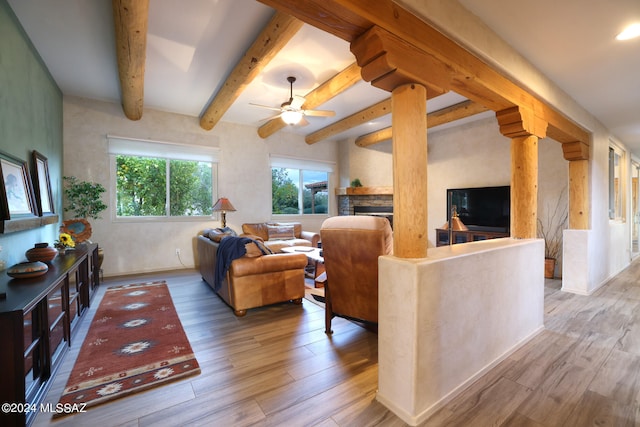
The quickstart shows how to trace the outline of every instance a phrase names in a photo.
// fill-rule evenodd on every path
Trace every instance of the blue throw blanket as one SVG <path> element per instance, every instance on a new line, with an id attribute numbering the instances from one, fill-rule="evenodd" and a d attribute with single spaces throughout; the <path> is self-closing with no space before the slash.
<path id="1" fill-rule="evenodd" d="M 214 288 L 217 292 L 221 287 L 223 281 L 232 261 L 245 255 L 246 251 L 245 244 L 249 243 L 253 240 L 245 237 L 228 236 L 221 240 L 218 247 L 214 275 Z"/>

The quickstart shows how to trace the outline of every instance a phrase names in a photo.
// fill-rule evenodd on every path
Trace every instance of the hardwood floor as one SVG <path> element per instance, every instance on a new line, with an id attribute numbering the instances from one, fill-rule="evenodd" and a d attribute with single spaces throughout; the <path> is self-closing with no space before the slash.
<path id="1" fill-rule="evenodd" d="M 250 310 L 245 318 L 237 318 L 193 270 L 117 280 L 107 280 L 103 284 L 45 400 L 55 405 L 61 393 L 91 319 L 107 286 L 156 279 L 167 279 L 177 311 L 202 369 L 202 374 L 90 409 L 85 413 L 52 420 L 50 414 L 38 414 L 34 426 L 182 426 L 186 425 L 249 426 L 405 426 L 403 422 L 375 400 L 377 381 L 377 335 L 343 319 L 334 320 L 334 335 L 330 338 L 324 334 L 324 310 L 304 299 L 302 306 L 286 304 Z M 431 417 L 423 426 L 640 426 L 640 300 L 640 259 L 590 297 L 560 292 L 558 280 L 545 283 L 545 330 Z"/>

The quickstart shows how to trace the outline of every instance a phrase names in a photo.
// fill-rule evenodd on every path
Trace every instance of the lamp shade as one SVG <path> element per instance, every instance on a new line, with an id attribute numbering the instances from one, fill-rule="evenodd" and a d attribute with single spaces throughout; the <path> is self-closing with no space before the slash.
<path id="1" fill-rule="evenodd" d="M 454 231 L 468 231 L 468 229 L 463 223 L 458 216 L 456 207 L 455 204 L 452 208 L 451 219 L 450 217 L 451 223 L 451 229 Z M 449 221 L 443 225 L 441 229 L 449 229 Z"/>
<path id="2" fill-rule="evenodd" d="M 219 198 L 212 208 L 213 211 L 236 211 L 236 210 L 228 199 L 223 197 L 224 198 Z"/>

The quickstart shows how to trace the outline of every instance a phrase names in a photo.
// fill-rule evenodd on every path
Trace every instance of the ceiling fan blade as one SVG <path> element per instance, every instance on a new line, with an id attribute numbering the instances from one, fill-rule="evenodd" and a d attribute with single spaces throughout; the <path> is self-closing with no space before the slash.
<path id="1" fill-rule="evenodd" d="M 281 111 L 281 108 L 277 107 L 273 107 L 259 104 L 251 103 L 249 103 L 249 105 L 257 107 L 271 110 L 276 111 Z"/>
<path id="2" fill-rule="evenodd" d="M 330 117 L 335 116 L 335 112 L 334 111 L 326 110 L 305 110 L 304 109 L 303 114 L 309 116 Z"/>
<path id="3" fill-rule="evenodd" d="M 294 95 L 291 100 L 290 105 L 291 109 L 297 110 L 301 109 L 301 108 L 305 101 L 304 97 L 298 95 Z"/>
<path id="4" fill-rule="evenodd" d="M 267 121 L 268 121 L 279 118 L 281 116 L 281 112 L 280 114 L 275 115 L 262 119 L 260 119 L 260 122 Z"/>
<path id="5" fill-rule="evenodd" d="M 296 125 L 301 126 L 306 126 L 310 124 L 308 120 L 303 116 L 302 117 L 298 124 Z"/>

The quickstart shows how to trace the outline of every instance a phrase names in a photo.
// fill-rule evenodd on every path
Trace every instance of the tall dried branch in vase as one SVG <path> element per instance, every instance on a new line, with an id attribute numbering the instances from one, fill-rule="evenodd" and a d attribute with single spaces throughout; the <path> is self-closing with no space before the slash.
<path id="1" fill-rule="evenodd" d="M 557 259 L 560 255 L 562 248 L 563 231 L 566 227 L 568 218 L 568 213 L 567 204 L 565 200 L 566 186 L 560 193 L 555 203 L 547 205 L 546 214 L 545 219 L 538 217 L 538 224 L 537 231 L 538 237 L 544 239 L 545 245 L 545 258 L 552 259 Z"/>

